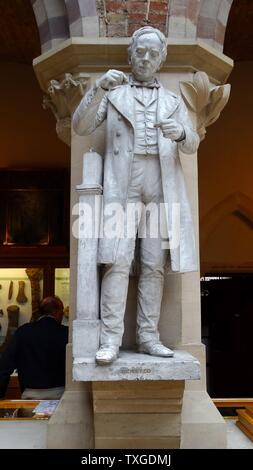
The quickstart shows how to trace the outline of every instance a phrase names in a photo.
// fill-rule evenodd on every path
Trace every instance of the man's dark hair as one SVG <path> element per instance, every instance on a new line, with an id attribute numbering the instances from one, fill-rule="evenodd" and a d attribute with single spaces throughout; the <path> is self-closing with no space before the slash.
<path id="1" fill-rule="evenodd" d="M 39 306 L 39 317 L 43 315 L 54 315 L 54 313 L 60 310 L 63 310 L 63 304 L 60 298 L 56 296 L 50 296 L 45 298 L 44 298 L 41 302 Z"/>

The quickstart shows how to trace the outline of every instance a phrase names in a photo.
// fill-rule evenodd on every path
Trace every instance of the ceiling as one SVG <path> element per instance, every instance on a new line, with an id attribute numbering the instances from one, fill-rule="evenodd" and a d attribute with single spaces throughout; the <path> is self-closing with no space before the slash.
<path id="1" fill-rule="evenodd" d="M 30 0 L 0 0 L 0 60 L 28 64 L 32 64 L 32 60 L 41 53 L 39 36 L 36 22 Z"/>
<path id="2" fill-rule="evenodd" d="M 224 45 L 224 53 L 236 61 L 240 61 L 253 60 L 253 0 L 234 0 L 233 4 L 230 11 L 227 27 Z"/>

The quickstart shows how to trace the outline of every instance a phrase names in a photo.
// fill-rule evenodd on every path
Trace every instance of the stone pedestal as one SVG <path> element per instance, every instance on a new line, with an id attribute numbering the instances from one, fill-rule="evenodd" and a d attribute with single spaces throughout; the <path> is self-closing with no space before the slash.
<path id="1" fill-rule="evenodd" d="M 182 409 L 185 380 L 195 380 L 200 378 L 199 362 L 192 356 L 184 351 L 177 351 L 173 358 L 161 358 L 138 353 L 131 351 L 121 351 L 118 359 L 112 364 L 108 366 L 98 366 L 92 357 L 75 359 L 73 367 L 73 376 L 75 381 L 92 381 L 92 389 L 94 421 L 95 448 L 136 449 L 142 448 L 171 449 L 180 448 L 182 429 Z"/>
<path id="2" fill-rule="evenodd" d="M 224 448 L 226 444 L 226 430 L 224 422 L 206 392 L 205 375 L 205 352 L 201 340 L 199 273 L 171 275 L 166 279 L 160 324 L 161 338 L 165 345 L 194 356 L 201 364 L 201 380 L 192 380 L 192 376 L 168 376 L 162 380 L 155 379 L 141 382 L 131 379 L 132 375 L 109 381 L 100 375 L 94 380 L 94 359 L 90 356 L 87 362 L 88 379 L 94 382 L 80 382 L 75 379 L 83 380 L 83 363 L 77 362 L 87 356 L 83 334 L 89 321 L 94 333 L 97 327 L 98 316 L 86 315 L 76 298 L 77 284 L 77 264 L 78 240 L 72 235 L 71 240 L 70 263 L 71 270 L 70 341 L 67 350 L 67 388 L 56 413 L 50 421 L 48 444 L 49 448 L 146 447 L 217 448 Z M 104 152 L 104 130 L 102 125 L 93 135 L 82 138 L 70 132 L 71 114 L 84 92 L 87 83 L 92 83 L 102 73 L 111 68 L 129 72 L 127 53 L 128 38 L 75 38 L 65 42 L 59 47 L 37 58 L 34 62 L 34 69 L 41 87 L 51 100 L 48 104 L 56 115 L 58 135 L 66 142 L 71 143 L 71 208 L 80 200 L 75 188 L 82 183 L 83 154 L 92 148 L 102 156 Z M 183 40 L 177 42 L 169 39 L 169 52 L 167 61 L 158 77 L 164 86 L 180 95 L 180 82 L 193 81 L 195 71 L 205 71 L 214 86 L 225 82 L 232 68 L 232 61 L 214 49 L 198 41 Z M 196 155 L 186 156 L 181 156 L 198 241 L 198 179 Z M 133 347 L 134 315 L 136 299 L 136 278 L 131 278 L 126 317 L 126 329 L 123 346 L 128 349 Z M 174 400 L 183 400 L 180 426 L 179 410 L 174 414 L 171 407 L 175 406 L 179 408 L 180 404 L 169 402 L 173 388 L 178 386 L 178 393 Z M 147 412 L 148 402 L 154 400 L 153 405 L 159 412 Z M 154 423 L 154 432 L 151 437 L 147 430 L 148 423 Z M 110 392 L 115 399 L 113 405 L 106 400 Z M 75 320 L 74 333 L 74 347 L 72 352 L 72 324 Z M 162 405 L 165 386 L 168 399 Z M 56 80 L 58 84 L 56 92 L 51 92 Z M 175 365 L 180 356 L 179 352 L 173 360 Z M 76 220 L 77 212 L 74 212 L 72 222 Z M 150 392 L 146 395 L 144 391 L 146 386 Z M 137 403 L 142 412 L 136 412 Z M 58 104 L 60 97 L 64 106 Z M 60 95 L 56 94 L 60 84 Z M 181 444 L 179 444 L 180 432 L 181 425 Z M 119 360 L 127 362 L 123 356 Z M 72 368 L 74 372 L 74 381 L 72 377 Z M 135 354 L 139 361 L 141 356 Z"/>
<path id="3" fill-rule="evenodd" d="M 95 432 L 95 448 L 106 449 L 175 449 L 180 447 L 181 433 L 181 416 L 184 388 L 184 381 L 162 381 L 139 381 L 93 382 L 93 401 Z"/>

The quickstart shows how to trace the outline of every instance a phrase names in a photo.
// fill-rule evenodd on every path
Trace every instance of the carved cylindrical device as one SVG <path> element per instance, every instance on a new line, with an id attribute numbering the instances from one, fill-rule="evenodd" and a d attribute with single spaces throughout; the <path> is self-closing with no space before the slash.
<path id="1" fill-rule="evenodd" d="M 94 185 L 98 185 L 98 186 L 102 184 L 102 168 L 103 162 L 102 157 L 91 149 L 90 152 L 85 153 L 83 156 L 83 185 L 88 188 L 89 187 L 93 188 Z"/>

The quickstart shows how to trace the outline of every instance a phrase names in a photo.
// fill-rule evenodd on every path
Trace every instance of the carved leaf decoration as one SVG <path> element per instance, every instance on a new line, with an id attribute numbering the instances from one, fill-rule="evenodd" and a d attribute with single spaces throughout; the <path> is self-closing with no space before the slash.
<path id="1" fill-rule="evenodd" d="M 205 72 L 198 72 L 194 74 L 193 82 L 194 86 L 197 91 L 197 112 L 201 112 L 208 104 L 210 99 L 210 84 L 208 76 Z"/>
<path id="2" fill-rule="evenodd" d="M 208 126 L 214 123 L 218 118 L 222 110 L 223 110 L 227 103 L 229 98 L 231 88 L 230 84 L 226 84 L 226 85 L 219 86 L 214 88 L 211 92 L 211 101 L 209 106 L 207 110 L 207 119 L 205 125 Z"/>
<path id="3" fill-rule="evenodd" d="M 193 84 L 190 82 L 180 82 L 180 90 L 186 104 L 188 106 L 194 111 L 196 112 L 197 108 L 197 91 Z"/>
<path id="4" fill-rule="evenodd" d="M 201 142 L 202 141 L 203 141 L 206 135 L 206 131 L 205 126 L 200 126 L 202 127 L 199 127 L 197 131 Z"/>

